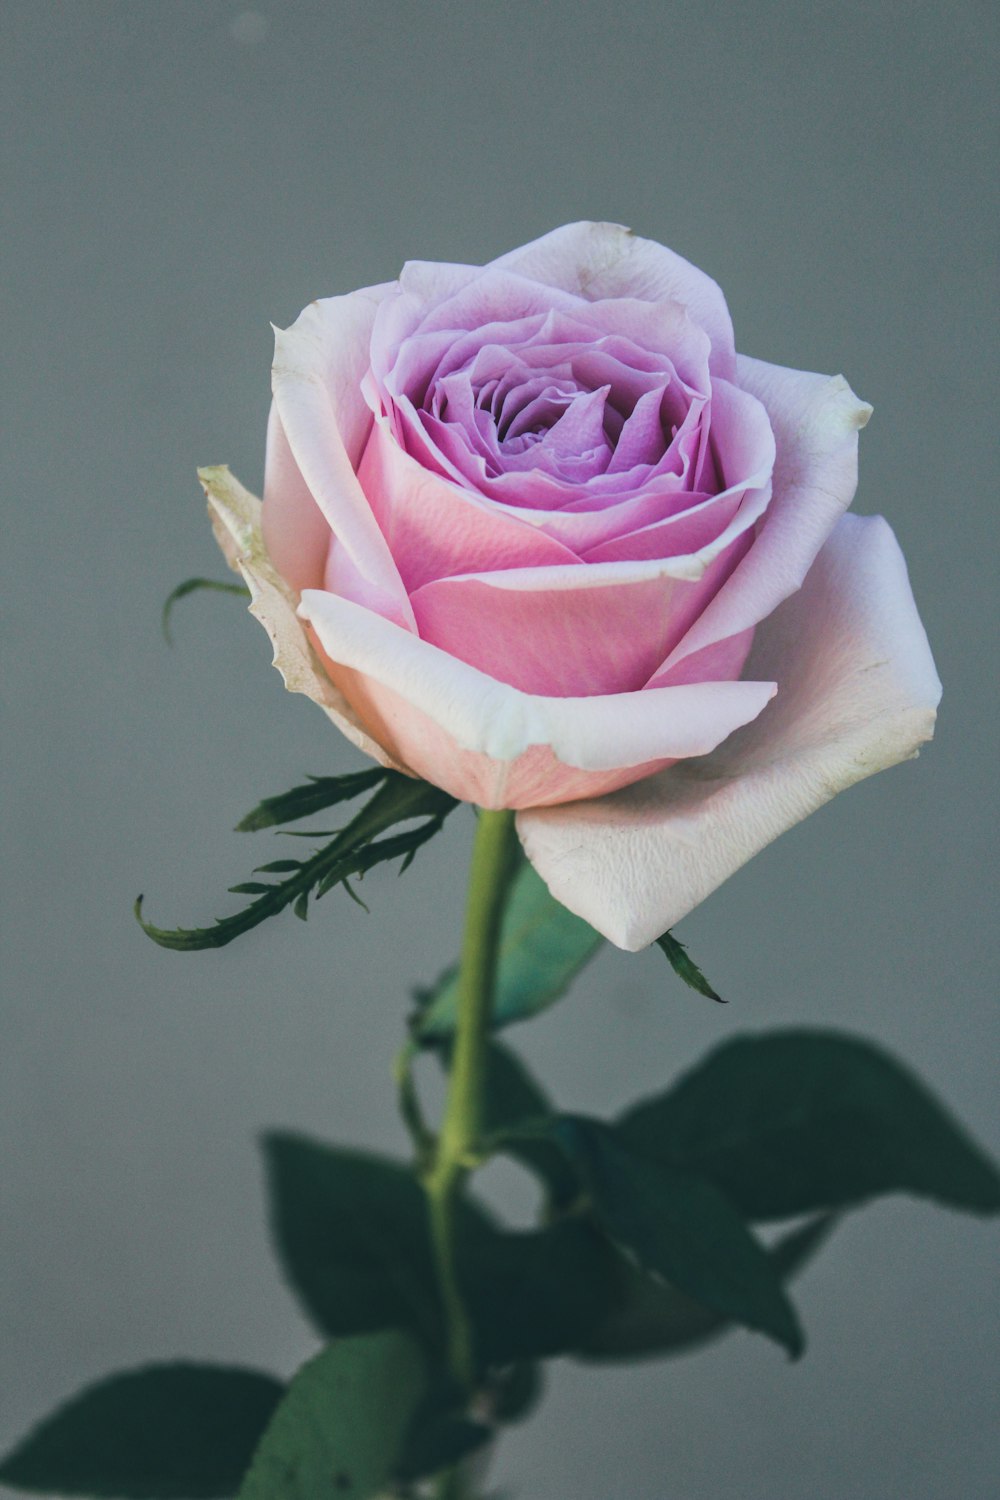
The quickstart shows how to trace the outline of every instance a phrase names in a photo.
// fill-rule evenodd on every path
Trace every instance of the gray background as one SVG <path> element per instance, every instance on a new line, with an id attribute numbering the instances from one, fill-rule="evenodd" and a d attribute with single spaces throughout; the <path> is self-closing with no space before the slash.
<path id="1" fill-rule="evenodd" d="M 680 990 L 659 954 L 602 954 L 572 997 L 517 1039 L 566 1105 L 610 1110 L 737 1030 L 786 1022 L 842 1025 L 886 1042 L 926 1075 L 981 1138 L 994 1144 L 995 951 L 987 945 L 987 860 L 998 726 L 987 717 L 994 656 L 984 649 L 997 555 L 986 437 L 994 435 L 997 370 L 989 366 L 988 7 L 761 4 L 359 4 L 8 0 L 1 12 L 10 185 L 4 334 L 6 737 L 2 1081 L 2 1444 L 92 1376 L 148 1359 L 190 1355 L 291 1371 L 315 1344 L 276 1273 L 265 1234 L 255 1133 L 273 1123 L 394 1150 L 402 1146 L 387 1076 L 412 980 L 429 978 L 456 941 L 470 821 L 463 813 L 405 880 L 370 878 L 371 918 L 332 895 L 306 928 L 286 917 L 218 955 L 165 954 L 140 936 L 129 908 L 141 888 L 154 921 L 196 921 L 228 907 L 222 891 L 272 848 L 229 831 L 259 796 L 359 761 L 308 702 L 283 695 L 263 634 L 235 600 L 203 596 L 181 605 L 172 652 L 157 634 L 160 600 L 190 573 L 221 574 L 192 469 L 225 460 L 254 488 L 261 476 L 272 321 L 286 324 L 310 298 L 393 277 L 404 257 L 482 261 L 574 217 L 616 218 L 679 249 L 723 283 L 743 350 L 782 363 L 844 373 L 877 410 L 863 441 L 859 510 L 886 512 L 901 538 L 946 689 L 939 736 L 920 760 L 864 784 L 782 839 L 683 923 L 682 934 L 732 1003 L 724 1011 Z M 795 1367 L 762 1339 L 741 1334 L 688 1361 L 608 1373 L 560 1363 L 541 1416 L 505 1440 L 494 1475 L 525 1500 L 985 1500 L 992 1490 L 996 1237 L 987 1225 L 910 1201 L 889 1201 L 851 1219 L 798 1286 L 811 1349 Z M 522 1208 L 525 1185 L 511 1178 L 495 1189 Z"/>

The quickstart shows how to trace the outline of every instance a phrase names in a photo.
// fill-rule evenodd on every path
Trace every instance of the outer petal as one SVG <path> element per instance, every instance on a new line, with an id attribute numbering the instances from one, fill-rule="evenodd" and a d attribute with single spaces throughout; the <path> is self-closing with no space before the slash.
<path id="1" fill-rule="evenodd" d="M 224 465 L 199 469 L 198 473 L 209 504 L 209 512 L 216 538 L 231 568 L 242 574 L 251 590 L 250 612 L 264 625 L 275 649 L 273 660 L 289 691 L 303 693 L 321 706 L 338 729 L 357 747 L 380 763 L 398 770 L 405 770 L 368 735 L 357 715 L 331 681 L 311 645 L 306 632 L 296 614 L 297 597 L 277 571 L 264 545 L 261 526 L 261 502 L 241 485 Z"/>
<path id="2" fill-rule="evenodd" d="M 377 615 L 329 592 L 305 590 L 298 613 L 314 628 L 331 675 L 370 734 L 399 762 L 457 796 L 484 806 L 532 806 L 603 793 L 648 773 L 674 758 L 705 754 L 736 728 L 757 716 L 774 692 L 773 683 L 748 681 L 701 684 L 582 698 L 535 696 L 504 684 Z"/>
<path id="3" fill-rule="evenodd" d="M 703 758 L 674 766 L 617 794 L 587 803 L 519 813 L 518 827 L 527 855 L 559 901 L 590 922 L 618 946 L 634 951 L 646 945 L 686 914 L 754 854 L 839 791 L 912 755 L 932 733 L 941 688 L 910 590 L 904 560 L 889 526 L 880 518 L 842 517 L 800 590 L 757 633 L 750 671 L 777 677 L 780 693 L 762 717 Z"/>
<path id="4" fill-rule="evenodd" d="M 344 553 L 348 570 L 357 575 L 365 593 L 385 615 L 412 626 L 412 616 L 399 574 L 355 473 L 371 424 L 371 414 L 361 394 L 361 384 L 368 365 L 371 330 L 379 300 L 386 290 L 381 287 L 311 303 L 288 330 L 276 330 L 272 382 L 275 404 L 288 449 L 305 487 L 323 514 Z M 277 495 L 268 492 L 264 526 L 268 541 L 283 522 L 279 515 L 273 528 L 269 517 L 277 510 Z"/>
<path id="5" fill-rule="evenodd" d="M 610 223 L 584 221 L 565 225 L 491 263 L 493 267 L 503 268 L 594 301 L 617 297 L 654 301 L 671 300 L 684 304 L 695 323 L 705 330 L 712 342 L 711 371 L 731 379 L 734 368 L 734 334 L 725 298 L 717 283 L 685 259 L 660 244 L 634 235 L 626 226 Z"/>
<path id="6" fill-rule="evenodd" d="M 738 356 L 738 384 L 764 405 L 776 440 L 773 496 L 757 540 L 736 572 L 662 666 L 664 677 L 685 657 L 758 624 L 801 585 L 818 552 L 852 499 L 856 488 L 858 432 L 867 422 L 873 408 L 858 399 L 842 376 L 830 377 L 780 367 Z"/>

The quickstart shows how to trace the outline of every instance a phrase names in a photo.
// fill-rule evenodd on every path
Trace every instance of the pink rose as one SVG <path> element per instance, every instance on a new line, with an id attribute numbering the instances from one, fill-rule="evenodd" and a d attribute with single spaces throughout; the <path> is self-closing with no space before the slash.
<path id="1" fill-rule="evenodd" d="M 224 469 L 203 472 L 230 560 L 241 564 L 288 686 L 316 698 L 343 731 L 373 757 L 486 807 L 515 807 L 525 851 L 556 897 L 624 948 L 647 945 L 770 840 L 852 782 L 911 755 L 931 735 L 940 688 L 897 544 L 883 519 L 844 516 L 856 486 L 857 434 L 871 413 L 844 381 L 737 357 L 728 309 L 718 285 L 675 253 L 613 224 L 570 224 L 483 267 L 410 262 L 398 281 L 310 304 L 290 329 L 277 332 L 262 514 Z"/>

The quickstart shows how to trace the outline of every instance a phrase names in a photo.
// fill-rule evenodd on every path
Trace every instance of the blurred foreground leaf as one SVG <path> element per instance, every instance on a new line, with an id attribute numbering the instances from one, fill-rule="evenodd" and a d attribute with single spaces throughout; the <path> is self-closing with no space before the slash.
<path id="1" fill-rule="evenodd" d="M 413 1339 L 398 1331 L 389 1331 L 335 1342 L 298 1371 L 265 1432 L 237 1500 L 368 1500 L 381 1492 L 393 1474 L 409 1426 L 426 1384 L 425 1363 Z"/>
<path id="2" fill-rule="evenodd" d="M 667 1092 L 631 1107 L 618 1124 L 619 1137 L 634 1151 L 663 1164 L 709 1178 L 748 1219 L 779 1219 L 823 1209 L 844 1207 L 886 1192 L 907 1191 L 956 1207 L 986 1214 L 1000 1210 L 1000 1177 L 995 1167 L 920 1081 L 899 1062 L 866 1041 L 831 1031 L 792 1029 L 733 1039 L 719 1047 Z"/>
<path id="3" fill-rule="evenodd" d="M 0 1464 L 0 1482 L 17 1489 L 68 1496 L 127 1497 L 131 1500 L 207 1500 L 235 1495 L 256 1445 L 282 1397 L 283 1385 L 269 1376 L 244 1370 L 179 1363 L 149 1366 L 113 1376 L 82 1391 L 45 1420 Z"/>

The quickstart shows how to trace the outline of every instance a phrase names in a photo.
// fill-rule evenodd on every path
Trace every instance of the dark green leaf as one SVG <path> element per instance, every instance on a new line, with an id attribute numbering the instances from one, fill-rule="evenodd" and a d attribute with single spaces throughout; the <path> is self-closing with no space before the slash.
<path id="1" fill-rule="evenodd" d="M 698 1173 L 714 1182 L 747 1218 L 762 1220 L 790 1217 L 820 1209 L 846 1206 L 886 1192 L 905 1191 L 930 1197 L 959 1208 L 988 1213 L 1000 1209 L 1000 1178 L 995 1167 L 908 1069 L 873 1045 L 841 1033 L 795 1029 L 736 1039 L 721 1046 L 668 1092 L 631 1108 L 619 1124 L 620 1136 L 631 1148 L 668 1165 Z"/>
<path id="2" fill-rule="evenodd" d="M 193 577 L 182 582 L 173 589 L 165 601 L 162 612 L 161 623 L 163 635 L 168 644 L 172 644 L 170 622 L 174 607 L 180 600 L 196 591 L 211 591 L 232 594 L 250 599 L 250 590 L 244 585 L 229 581 L 219 581 L 202 577 Z"/>
<path id="3" fill-rule="evenodd" d="M 517 1423 L 525 1419 L 538 1406 L 543 1390 L 543 1379 L 542 1368 L 538 1363 L 522 1362 L 511 1366 L 495 1384 L 492 1397 L 492 1411 L 497 1421 L 506 1425 Z"/>
<path id="4" fill-rule="evenodd" d="M 426 1198 L 414 1175 L 401 1165 L 373 1155 L 330 1147 L 288 1133 L 272 1133 L 265 1138 L 273 1236 L 288 1279 L 319 1328 L 329 1335 L 348 1335 L 397 1326 L 420 1330 L 433 1344 L 439 1320 L 437 1278 L 429 1234 Z"/>
<path id="5" fill-rule="evenodd" d="M 578 1351 L 585 1359 L 603 1361 L 630 1361 L 641 1358 L 664 1357 L 685 1353 L 734 1328 L 734 1324 L 665 1282 L 643 1272 L 622 1257 L 619 1269 L 619 1291 L 610 1314 Z M 779 1275 L 786 1281 L 803 1267 L 829 1235 L 835 1221 L 832 1215 L 819 1215 L 782 1237 L 768 1252 Z"/>
<path id="6" fill-rule="evenodd" d="M 708 982 L 701 970 L 690 957 L 684 944 L 668 930 L 656 940 L 657 944 L 664 952 L 675 972 L 687 985 L 706 997 L 720 1003 L 725 1003 Z"/>
<path id="7" fill-rule="evenodd" d="M 183 951 L 222 947 L 289 906 L 305 920 L 310 891 L 318 898 L 334 886 L 366 872 L 381 862 L 412 854 L 439 831 L 447 814 L 457 805 L 454 798 L 427 783 L 392 772 L 378 772 L 382 784 L 349 824 L 326 845 L 276 884 L 264 888 L 254 901 L 234 916 L 216 920 L 212 928 L 163 930 L 144 920 L 141 895 L 135 903 L 135 914 L 147 935 L 163 947 Z M 405 832 L 384 838 L 378 837 L 395 824 L 417 823 Z"/>
<path id="8" fill-rule="evenodd" d="M 502 923 L 493 1024 L 497 1029 L 540 1012 L 560 998 L 576 975 L 597 950 L 602 940 L 595 930 L 556 901 L 529 863 L 524 862 L 514 877 Z M 457 973 L 452 967 L 423 998 L 423 1008 L 414 1020 L 414 1036 L 423 1043 L 432 1044 L 453 1034 L 457 1010 Z"/>
<path id="9" fill-rule="evenodd" d="M 803 1350 L 803 1340 L 798 1321 L 771 1260 L 724 1197 L 708 1181 L 678 1171 L 630 1151 L 613 1128 L 575 1115 L 561 1118 L 556 1131 L 586 1180 L 595 1216 L 607 1234 L 645 1270 L 663 1278 L 699 1302 L 734 1321 L 767 1334 L 785 1346 L 794 1358 Z"/>
<path id="10" fill-rule="evenodd" d="M 320 811 L 356 797 L 378 785 L 387 776 L 384 768 L 377 767 L 334 777 L 309 777 L 308 784 L 295 787 L 286 793 L 266 798 L 237 824 L 237 831 L 257 831 L 309 817 Z"/>
<path id="11" fill-rule="evenodd" d="M 180 1363 L 147 1367 L 113 1376 L 81 1392 L 44 1421 L 0 1464 L 0 1483 L 33 1492 L 151 1500 L 203 1500 L 234 1495 L 258 1441 L 281 1399 L 283 1386 L 271 1377 L 250 1371 Z"/>
<path id="12" fill-rule="evenodd" d="M 409 1335 L 393 1330 L 335 1342 L 303 1367 L 295 1377 L 260 1443 L 237 1500 L 367 1500 L 381 1493 L 393 1473 L 406 1434 L 426 1384 L 423 1356 Z"/>
<path id="13" fill-rule="evenodd" d="M 465 1223 L 458 1274 L 475 1330 L 480 1365 L 504 1366 L 521 1360 L 553 1356 L 576 1348 L 608 1310 L 612 1293 L 610 1263 L 613 1251 L 591 1225 L 579 1219 L 565 1218 L 540 1231 L 513 1232 L 484 1228 L 474 1220 Z"/>
<path id="14" fill-rule="evenodd" d="M 505 1151 L 535 1173 L 547 1187 L 551 1209 L 564 1209 L 580 1194 L 580 1182 L 564 1151 L 542 1132 L 519 1135 L 524 1126 L 552 1118 L 554 1112 L 549 1101 L 520 1058 L 507 1046 L 494 1040 L 489 1044 L 483 1126 L 483 1137 L 506 1136 Z"/>
<path id="15" fill-rule="evenodd" d="M 394 1474 L 401 1481 L 410 1481 L 436 1474 L 457 1464 L 483 1446 L 492 1437 L 492 1428 L 469 1417 L 461 1410 L 462 1400 L 454 1391 L 431 1391 L 419 1405 L 412 1419 Z"/>

